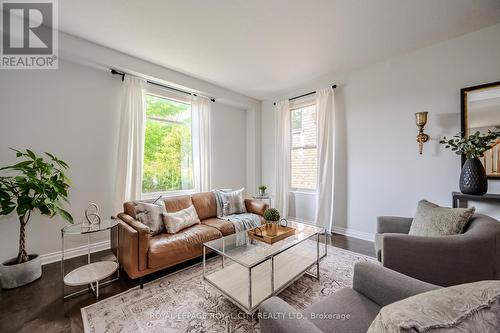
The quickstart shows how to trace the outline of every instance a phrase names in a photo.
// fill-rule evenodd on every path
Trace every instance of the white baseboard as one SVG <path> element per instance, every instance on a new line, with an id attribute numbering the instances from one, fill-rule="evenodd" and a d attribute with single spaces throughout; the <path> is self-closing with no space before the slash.
<path id="1" fill-rule="evenodd" d="M 356 238 L 373 242 L 375 237 L 374 234 L 359 231 L 347 228 L 346 228 L 334 226 L 332 228 L 332 232 L 350 237 Z"/>
<path id="2" fill-rule="evenodd" d="M 373 242 L 375 237 L 375 235 L 370 233 L 363 232 L 347 228 L 332 226 L 332 232 L 350 237 L 369 241 Z M 294 217 L 289 217 L 290 220 L 308 224 L 314 225 L 314 222 L 312 221 L 301 219 Z"/>
<path id="3" fill-rule="evenodd" d="M 88 254 L 88 249 L 87 245 L 83 245 L 75 248 L 65 249 L 64 253 L 65 255 L 65 259 L 67 259 Z M 62 253 L 63 252 L 59 251 L 55 252 L 41 255 L 40 257 L 42 265 L 43 265 L 55 262 L 60 261 Z M 90 253 L 102 251 L 110 248 L 110 240 L 105 240 L 107 241 L 103 241 L 90 244 Z"/>

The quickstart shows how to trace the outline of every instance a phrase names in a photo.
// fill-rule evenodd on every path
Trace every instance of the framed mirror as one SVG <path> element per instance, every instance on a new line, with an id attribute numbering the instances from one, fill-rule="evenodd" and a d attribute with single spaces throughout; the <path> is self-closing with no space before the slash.
<path id="1" fill-rule="evenodd" d="M 461 89 L 461 130 L 462 136 L 467 136 L 478 131 L 482 133 L 491 130 L 496 130 L 500 129 L 500 81 L 496 82 L 485 84 Z M 493 148 L 486 152 L 481 160 L 485 168 L 488 178 L 493 178 L 500 179 L 500 138 L 497 143 Z M 465 156 L 462 156 L 462 166 L 465 162 Z"/>

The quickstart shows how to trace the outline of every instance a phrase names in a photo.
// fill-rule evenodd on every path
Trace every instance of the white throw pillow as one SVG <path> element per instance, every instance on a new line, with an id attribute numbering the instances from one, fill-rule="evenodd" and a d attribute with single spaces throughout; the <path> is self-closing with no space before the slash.
<path id="1" fill-rule="evenodd" d="M 167 233 L 174 234 L 185 228 L 201 223 L 196 211 L 195 207 L 192 205 L 185 209 L 175 212 L 171 213 L 167 213 L 163 215 L 163 220 Z"/>
<path id="2" fill-rule="evenodd" d="M 133 202 L 136 213 L 136 219 L 145 225 L 149 227 L 151 234 L 154 235 L 158 234 L 164 231 L 163 215 L 167 212 L 163 200 L 159 199 L 155 203 L 137 202 Z"/>
<path id="3" fill-rule="evenodd" d="M 229 192 L 221 190 L 216 190 L 216 195 L 219 206 L 220 204 L 220 209 L 218 209 L 218 216 L 229 216 L 227 215 L 246 213 L 246 209 L 244 199 L 244 188 Z"/>

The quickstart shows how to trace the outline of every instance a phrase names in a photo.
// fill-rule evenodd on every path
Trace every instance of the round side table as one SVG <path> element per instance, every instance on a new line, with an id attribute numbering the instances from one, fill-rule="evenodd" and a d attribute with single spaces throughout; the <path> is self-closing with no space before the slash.
<path id="1" fill-rule="evenodd" d="M 91 262 L 90 234 L 96 233 L 108 230 L 118 226 L 119 222 L 115 219 L 103 220 L 98 224 L 91 225 L 82 223 L 69 225 L 61 229 L 62 250 L 61 261 L 61 268 L 63 279 L 63 298 L 65 299 L 91 291 L 99 300 L 99 288 L 109 284 L 119 279 L 119 265 L 118 258 L 119 244 L 117 247 L 115 260 L 108 260 Z M 65 259 L 65 236 L 70 235 L 87 235 L 87 264 L 79 267 L 66 274 L 64 265 Z M 88 284 L 88 288 L 79 290 L 67 295 L 65 286 L 82 286 Z M 116 277 L 101 283 L 99 281 L 103 280 L 114 274 L 116 272 Z M 117 245 L 119 241 L 118 232 L 116 237 Z"/>

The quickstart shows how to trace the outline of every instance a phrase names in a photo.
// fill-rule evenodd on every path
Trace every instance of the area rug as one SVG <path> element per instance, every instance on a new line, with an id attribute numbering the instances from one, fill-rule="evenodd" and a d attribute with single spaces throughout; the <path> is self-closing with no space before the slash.
<path id="1" fill-rule="evenodd" d="M 214 288 L 203 281 L 201 264 L 197 264 L 146 284 L 142 290 L 137 287 L 81 309 L 85 332 L 97 333 L 102 332 L 192 332 L 260 332 L 257 315 L 251 316 L 246 314 L 228 300 Z M 329 246 L 327 256 L 322 259 L 320 266 L 320 281 L 306 275 L 300 278 L 278 295 L 298 310 L 302 310 L 341 288 L 352 286 L 353 265 L 359 261 L 370 261 L 377 262 L 373 258 L 338 248 Z M 207 270 L 215 269 L 220 263 L 220 257 L 214 257 L 207 261 Z"/>

